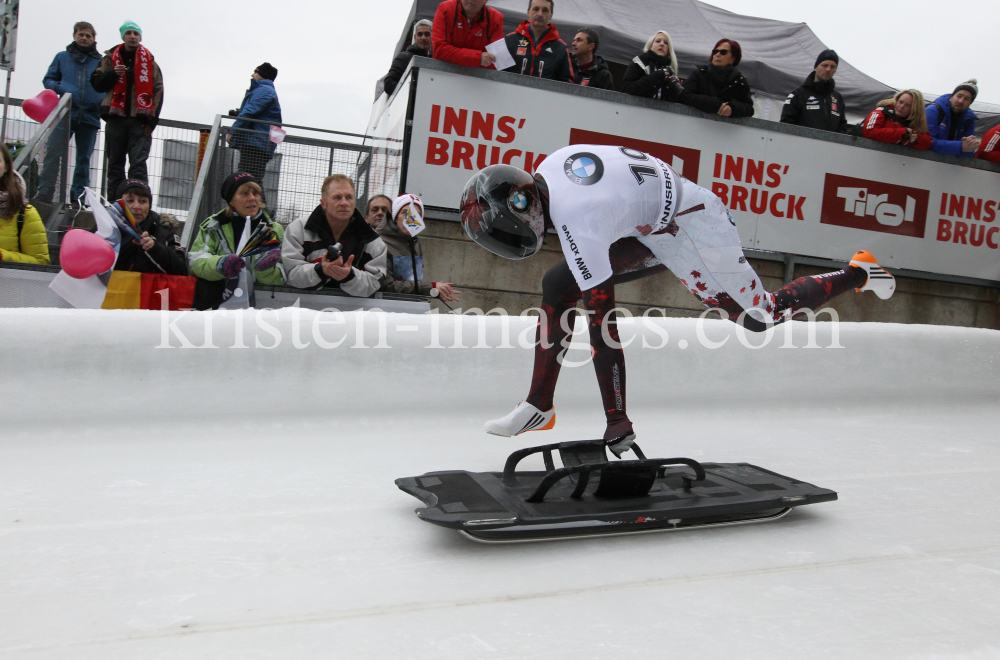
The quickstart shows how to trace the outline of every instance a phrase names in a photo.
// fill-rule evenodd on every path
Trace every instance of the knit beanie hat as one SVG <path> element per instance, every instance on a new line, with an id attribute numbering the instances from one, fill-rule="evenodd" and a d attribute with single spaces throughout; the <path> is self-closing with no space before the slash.
<path id="1" fill-rule="evenodd" d="M 128 179 L 119 186 L 117 195 L 119 199 L 123 198 L 124 194 L 131 189 L 136 189 L 140 195 L 147 197 L 152 203 L 152 196 L 151 189 L 145 181 L 138 179 Z"/>
<path id="2" fill-rule="evenodd" d="M 120 28 L 120 34 L 123 39 L 125 34 L 129 30 L 135 30 L 141 37 L 142 31 L 138 24 L 133 21 L 126 21 Z"/>
<path id="3" fill-rule="evenodd" d="M 395 224 L 397 215 L 400 211 L 408 205 L 413 204 L 415 213 L 405 223 L 407 232 L 411 236 L 415 236 L 425 229 L 425 224 L 422 217 L 423 210 L 423 206 L 422 202 L 418 196 L 413 194 L 402 194 L 393 201 L 391 224 Z"/>
<path id="4" fill-rule="evenodd" d="M 411 194 L 403 194 L 397 197 L 396 197 L 392 204 L 392 221 L 394 222 L 396 217 L 401 209 L 407 205 L 412 203 L 419 207 L 420 211 L 423 212 L 423 206 L 422 202 L 418 196 Z"/>
<path id="5" fill-rule="evenodd" d="M 221 195 L 228 205 L 240 187 L 245 184 L 250 182 L 259 183 L 256 178 L 252 174 L 245 172 L 234 172 L 227 177 L 223 182 L 221 189 Z"/>
<path id="6" fill-rule="evenodd" d="M 275 80 L 278 73 L 278 70 L 269 63 L 265 62 L 255 69 L 255 73 L 258 73 L 262 78 L 273 81 Z"/>
<path id="7" fill-rule="evenodd" d="M 823 62 L 828 60 L 835 62 L 839 67 L 839 57 L 837 53 L 832 49 L 826 49 L 821 52 L 817 58 L 815 63 L 814 68 L 818 66 Z"/>
<path id="8" fill-rule="evenodd" d="M 961 90 L 968 91 L 972 96 L 974 102 L 978 94 L 978 83 L 977 79 L 973 78 L 956 87 L 953 94 Z"/>

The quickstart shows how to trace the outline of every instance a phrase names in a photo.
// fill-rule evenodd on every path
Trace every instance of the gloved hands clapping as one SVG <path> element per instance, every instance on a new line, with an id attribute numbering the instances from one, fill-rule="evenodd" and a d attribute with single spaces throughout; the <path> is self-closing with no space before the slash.
<path id="1" fill-rule="evenodd" d="M 245 267 L 245 260 L 237 255 L 231 254 L 218 261 L 217 266 L 218 272 L 228 278 L 237 276 Z"/>
<path id="2" fill-rule="evenodd" d="M 272 268 L 277 264 L 280 259 L 280 248 L 275 248 L 262 254 L 257 260 L 254 266 L 255 270 L 263 272 Z"/>

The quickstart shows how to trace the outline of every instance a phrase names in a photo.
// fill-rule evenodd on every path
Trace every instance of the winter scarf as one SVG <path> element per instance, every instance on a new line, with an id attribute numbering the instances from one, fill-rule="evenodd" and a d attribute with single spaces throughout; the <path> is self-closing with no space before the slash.
<path id="1" fill-rule="evenodd" d="M 155 116 L 153 90 L 153 57 L 149 51 L 140 44 L 135 51 L 134 69 L 135 103 L 137 115 Z M 118 79 L 113 94 L 110 106 L 110 113 L 114 115 L 123 116 L 127 115 L 126 109 L 128 84 L 126 80 L 127 73 Z M 112 51 L 111 56 L 113 66 L 125 65 L 120 53 L 125 44 L 121 44 Z"/>

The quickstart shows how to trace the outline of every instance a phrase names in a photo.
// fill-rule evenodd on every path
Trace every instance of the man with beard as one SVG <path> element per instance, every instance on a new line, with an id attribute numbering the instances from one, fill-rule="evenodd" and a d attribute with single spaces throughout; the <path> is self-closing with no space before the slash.
<path id="1" fill-rule="evenodd" d="M 401 77 L 413 56 L 431 57 L 432 51 L 432 21 L 424 19 L 419 21 L 414 25 L 412 43 L 395 57 L 389 70 L 384 79 L 384 90 L 387 96 L 391 96 L 395 89 Z"/>
<path id="2" fill-rule="evenodd" d="M 816 129 L 840 133 L 847 133 L 846 107 L 843 97 L 835 88 L 834 76 L 839 64 L 839 57 L 833 49 L 826 49 L 817 58 L 814 71 L 810 73 L 803 84 L 789 95 L 782 110 L 781 122 Z"/>

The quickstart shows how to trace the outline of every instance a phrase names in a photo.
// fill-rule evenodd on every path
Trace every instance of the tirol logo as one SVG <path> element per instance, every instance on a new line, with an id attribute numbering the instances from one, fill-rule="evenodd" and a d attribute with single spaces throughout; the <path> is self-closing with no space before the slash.
<path id="1" fill-rule="evenodd" d="M 564 161 L 564 171 L 568 178 L 575 183 L 581 185 L 591 185 L 596 183 L 602 178 L 604 171 L 603 163 L 596 155 L 588 152 L 581 152 L 572 155 Z"/>
<path id="2" fill-rule="evenodd" d="M 827 173 L 826 177 L 820 223 L 920 238 L 924 237 L 930 191 Z"/>

